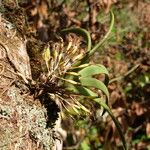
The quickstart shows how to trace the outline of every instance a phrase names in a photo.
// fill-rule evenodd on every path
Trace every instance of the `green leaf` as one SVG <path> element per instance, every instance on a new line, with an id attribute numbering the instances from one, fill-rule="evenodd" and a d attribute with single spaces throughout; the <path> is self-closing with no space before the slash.
<path id="1" fill-rule="evenodd" d="M 85 68 L 78 72 L 81 76 L 82 77 L 86 77 L 90 76 L 90 77 L 97 74 L 104 74 L 108 75 L 108 72 L 106 68 L 102 65 L 92 65 L 90 66 L 89 66 Z"/>
<path id="2" fill-rule="evenodd" d="M 48 47 L 44 49 L 43 54 L 42 53 L 43 58 L 46 62 L 50 60 L 50 51 L 49 47 Z"/>
<path id="3" fill-rule="evenodd" d="M 103 82 L 99 80 L 92 78 L 86 77 L 88 78 L 80 78 L 81 85 L 84 86 L 89 87 L 93 87 L 98 89 L 102 91 L 107 97 L 108 100 L 109 98 L 109 93 L 107 88 Z"/>
<path id="4" fill-rule="evenodd" d="M 101 105 L 99 106 L 102 106 L 108 113 L 114 122 L 115 124 L 121 139 L 123 144 L 124 150 L 127 150 L 126 143 L 124 136 L 122 132 L 122 130 L 120 124 L 116 118 L 114 116 L 109 107 L 110 106 L 107 106 L 105 102 L 101 99 L 99 98 L 94 99 L 92 100 L 99 104 Z"/>
<path id="5" fill-rule="evenodd" d="M 65 74 L 76 76 L 79 76 L 79 74 L 75 72 L 66 72 Z"/>
<path id="6" fill-rule="evenodd" d="M 70 79 L 58 78 L 61 80 L 65 81 L 67 83 L 75 85 L 80 85 L 80 83 Z M 70 77 L 72 77 L 71 75 Z"/>
<path id="7" fill-rule="evenodd" d="M 46 66 L 49 72 L 49 63 L 48 63 L 50 59 L 51 55 L 50 57 L 51 53 L 50 55 L 50 50 L 48 46 L 47 48 L 45 48 L 42 54 L 43 59 L 45 60 Z"/>
<path id="8" fill-rule="evenodd" d="M 85 97 L 89 98 L 87 97 L 94 98 L 98 97 L 98 95 L 89 89 L 85 87 L 81 86 L 75 86 L 71 84 L 67 87 L 67 91 L 68 90 L 72 92 L 80 95 L 81 96 L 87 96 Z"/>
<path id="9" fill-rule="evenodd" d="M 81 150 L 91 150 L 88 139 L 84 139 L 82 143 L 81 144 Z"/>
<path id="10" fill-rule="evenodd" d="M 108 38 L 110 34 L 112 31 L 114 24 L 114 15 L 112 11 L 110 11 L 110 24 L 109 29 L 106 34 L 101 41 L 96 44 L 90 51 L 90 56 L 94 54 L 93 53 L 97 51 L 98 49 L 99 51 L 99 49 L 105 42 Z"/>
<path id="11" fill-rule="evenodd" d="M 69 114 L 74 115 L 79 115 L 80 113 L 78 109 L 74 107 L 71 107 L 66 109 L 69 113 Z"/>

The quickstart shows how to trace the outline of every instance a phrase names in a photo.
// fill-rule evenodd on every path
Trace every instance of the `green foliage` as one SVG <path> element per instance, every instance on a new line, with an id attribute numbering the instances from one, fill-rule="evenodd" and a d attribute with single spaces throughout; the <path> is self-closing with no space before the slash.
<path id="1" fill-rule="evenodd" d="M 89 87 L 93 87 L 102 91 L 107 97 L 108 99 L 109 97 L 109 93 L 107 88 L 104 83 L 99 80 L 93 78 L 89 78 L 87 77 L 85 78 L 80 78 L 81 86 Z"/>
<path id="2" fill-rule="evenodd" d="M 100 105 L 101 106 L 106 110 L 113 120 L 117 128 L 120 135 L 121 139 L 123 143 L 124 149 L 126 149 L 126 145 L 123 133 L 122 132 L 121 128 L 117 120 L 114 116 L 107 104 L 103 101 L 103 97 L 101 98 L 99 98 L 99 96 L 96 91 L 92 89 L 94 88 L 97 92 L 99 90 L 103 92 L 103 93 L 106 97 L 107 101 L 109 98 L 109 93 L 107 88 L 107 84 L 106 84 L 99 80 L 95 78 L 94 79 L 94 75 L 105 74 L 105 81 L 108 81 L 108 72 L 106 68 L 102 65 L 92 65 L 88 64 L 90 65 L 81 69 L 75 70 L 74 74 L 77 73 L 78 75 L 73 77 L 73 72 L 70 76 L 69 78 L 68 76 L 66 77 L 72 80 L 68 80 L 70 84 L 66 84 L 67 87 L 66 88 L 71 91 L 77 94 L 79 94 L 79 96 L 83 96 L 89 98 Z M 84 37 L 86 36 L 87 46 L 88 44 L 87 52 L 83 57 L 81 60 L 76 60 L 79 61 L 74 63 L 76 68 L 81 65 L 85 65 L 83 64 L 89 61 L 83 58 L 89 58 L 92 54 L 100 48 L 106 40 L 111 32 L 114 22 L 114 16 L 112 12 L 111 13 L 111 23 L 109 29 L 107 33 L 102 40 L 98 43 L 92 48 L 91 44 L 91 40 L 88 32 L 82 29 L 76 28 L 74 28 L 63 30 L 64 33 L 71 32 L 75 33 L 80 34 Z M 87 143 L 87 142 L 82 141 L 84 142 L 81 144 L 81 148 L 84 149 L 90 149 Z"/>
<path id="3" fill-rule="evenodd" d="M 147 74 L 140 75 L 139 78 L 139 83 L 141 86 L 142 87 L 143 87 L 150 82 L 150 74 L 147 73 Z"/>
<path id="4" fill-rule="evenodd" d="M 71 49 L 73 43 L 71 41 L 65 51 L 61 50 L 58 51 L 58 46 L 54 48 L 56 48 L 56 50 L 54 50 L 52 54 L 50 54 L 50 50 L 46 48 L 43 54 L 43 55 L 46 65 L 48 69 L 48 75 L 50 80 L 59 79 L 61 81 L 57 83 L 59 84 L 65 88 L 70 94 L 75 95 L 77 100 L 76 104 L 72 104 L 72 110 L 69 110 L 71 114 L 80 114 L 80 110 L 84 111 L 88 113 L 89 113 L 86 107 L 79 103 L 77 99 L 82 99 L 87 100 L 89 99 L 95 103 L 96 103 L 106 111 L 107 111 L 110 116 L 114 122 L 122 140 L 124 149 L 126 149 L 125 139 L 124 138 L 120 125 L 108 106 L 109 94 L 107 87 L 108 82 L 109 82 L 107 69 L 102 65 L 98 64 L 99 65 L 91 65 L 90 62 L 90 57 L 95 53 L 93 52 L 99 51 L 106 40 L 108 39 L 111 32 L 113 28 L 114 22 L 114 16 L 112 12 L 110 12 L 111 19 L 110 24 L 108 31 L 101 41 L 99 42 L 94 46 L 92 46 L 91 39 L 89 32 L 84 29 L 78 28 L 71 28 L 62 30 L 62 33 L 65 34 L 72 32 L 77 34 L 81 36 L 86 40 L 87 44 L 87 50 L 85 54 L 81 54 L 81 57 L 74 56 L 77 51 L 78 48 L 75 46 Z M 68 62 L 72 62 L 70 57 L 73 57 L 73 63 L 71 64 L 65 62 L 64 63 L 63 55 L 67 56 Z M 103 74 L 105 77 L 104 81 L 101 81 L 96 78 L 96 76 Z M 89 149 L 87 142 L 83 142 L 81 146 L 84 149 Z M 59 44 L 60 49 L 64 46 L 60 44 L 60 46 Z M 50 57 L 47 55 L 52 55 Z M 105 101 L 106 98 L 106 103 Z"/>
<path id="5" fill-rule="evenodd" d="M 93 75 L 100 74 L 106 74 L 108 77 L 108 72 L 106 68 L 102 65 L 93 65 L 89 66 L 85 68 L 80 71 L 79 70 L 79 74 L 82 76 L 80 77 L 92 77 Z"/>
<path id="6" fill-rule="evenodd" d="M 91 150 L 90 146 L 89 145 L 89 141 L 86 137 L 81 144 L 80 150 Z"/>

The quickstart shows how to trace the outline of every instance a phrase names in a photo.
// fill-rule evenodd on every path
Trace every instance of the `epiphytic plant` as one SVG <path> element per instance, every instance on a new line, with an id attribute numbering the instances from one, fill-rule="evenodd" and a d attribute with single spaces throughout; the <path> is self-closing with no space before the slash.
<path id="1" fill-rule="evenodd" d="M 89 99 L 103 107 L 105 111 L 107 111 L 113 120 L 119 132 L 120 136 L 122 140 L 124 149 L 126 150 L 126 145 L 124 137 L 122 133 L 121 128 L 118 122 L 112 113 L 108 105 L 109 95 L 108 91 L 107 86 L 109 82 L 108 73 L 107 69 L 103 65 L 97 64 L 90 64 L 90 58 L 94 52 L 99 50 L 103 44 L 108 38 L 109 34 L 110 34 L 113 27 L 114 21 L 114 16 L 112 12 L 110 12 L 111 20 L 110 26 L 108 31 L 102 40 L 94 46 L 92 46 L 91 38 L 89 32 L 84 29 L 78 28 L 71 28 L 62 30 L 62 34 L 68 34 L 68 43 L 69 44 L 65 45 L 62 39 L 57 43 L 53 43 L 52 48 L 46 47 L 43 53 L 43 58 L 44 58 L 47 70 L 46 81 L 44 82 L 48 85 L 42 88 L 45 89 L 49 87 L 52 89 L 46 90 L 52 97 L 56 97 L 64 101 L 63 105 L 67 108 L 64 104 L 72 105 L 72 109 L 77 113 L 79 108 L 87 112 L 89 110 L 78 101 L 78 98 Z M 80 42 L 79 38 L 74 38 L 68 33 L 74 33 L 81 36 L 86 40 L 87 44 L 87 51 L 83 50 L 84 49 L 79 48 Z M 103 82 L 94 77 L 98 75 L 102 73 L 105 77 Z M 74 103 L 69 102 L 70 98 Z M 98 94 L 100 90 L 102 93 Z"/>

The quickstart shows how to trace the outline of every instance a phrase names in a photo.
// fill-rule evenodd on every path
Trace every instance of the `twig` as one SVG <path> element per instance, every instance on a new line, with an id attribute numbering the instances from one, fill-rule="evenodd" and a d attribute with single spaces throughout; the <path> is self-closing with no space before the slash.
<path id="1" fill-rule="evenodd" d="M 130 74 L 140 66 L 140 64 L 138 64 L 136 65 L 129 70 L 128 72 L 123 75 L 119 76 L 115 78 L 111 79 L 109 83 L 110 83 L 120 80 L 124 78 Z"/>

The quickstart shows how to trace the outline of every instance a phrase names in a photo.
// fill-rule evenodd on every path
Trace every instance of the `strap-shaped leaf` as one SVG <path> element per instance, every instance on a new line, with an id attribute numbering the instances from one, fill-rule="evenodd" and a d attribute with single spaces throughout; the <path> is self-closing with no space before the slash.
<path id="1" fill-rule="evenodd" d="M 97 74 L 104 74 L 108 75 L 108 72 L 106 68 L 102 65 L 92 65 L 90 66 L 89 66 L 85 68 L 78 72 L 79 75 L 80 73 L 81 77 L 90 77 Z"/>
<path id="2" fill-rule="evenodd" d="M 108 38 L 113 28 L 114 24 L 114 15 L 112 11 L 110 11 L 110 24 L 109 29 L 106 34 L 101 41 L 96 44 L 90 51 L 90 55 L 89 53 L 90 56 L 93 55 L 94 52 L 98 51 L 98 50 L 105 42 Z"/>
<path id="3" fill-rule="evenodd" d="M 83 95 L 81 96 L 86 96 L 86 98 L 90 98 L 91 99 L 97 103 L 102 107 L 103 107 L 105 111 L 107 111 L 110 116 L 114 122 L 121 138 L 124 148 L 124 150 L 128 149 L 126 148 L 126 144 L 124 136 L 121 129 L 120 125 L 118 121 L 114 116 L 110 109 L 107 105 L 103 100 L 104 99 L 98 98 L 91 98 L 93 97 L 97 97 L 98 95 L 90 90 L 90 89 L 80 86 L 72 86 L 74 85 L 70 86 L 73 87 L 68 89 L 71 90 L 72 88 L 72 91 L 80 95 L 80 96 Z"/>
<path id="4" fill-rule="evenodd" d="M 108 100 L 109 98 L 109 93 L 107 88 L 103 82 L 99 80 L 93 78 L 87 77 L 85 78 L 80 78 L 81 85 L 84 86 L 89 87 L 93 87 L 98 89 L 102 91 L 107 97 Z"/>
<path id="5" fill-rule="evenodd" d="M 70 75 L 77 76 L 81 75 L 75 72 L 66 72 L 65 74 Z"/>
<path id="6" fill-rule="evenodd" d="M 49 63 L 48 63 L 50 59 L 51 56 L 49 47 L 48 47 L 46 48 L 45 48 L 42 54 L 44 61 L 45 59 L 46 66 L 49 72 Z"/>
<path id="7" fill-rule="evenodd" d="M 81 96 L 86 96 L 88 98 L 89 97 L 90 98 L 94 98 L 98 97 L 98 95 L 89 89 L 85 87 L 81 86 L 78 86 L 70 84 L 69 86 L 68 84 L 67 90 L 68 90 L 76 94 L 79 94 Z"/>
<path id="8" fill-rule="evenodd" d="M 122 130 L 120 124 L 113 114 L 109 107 L 110 106 L 107 106 L 105 102 L 101 99 L 99 98 L 94 99 L 92 100 L 94 101 L 104 108 L 108 113 L 114 122 L 115 124 L 121 139 L 123 144 L 124 150 L 127 150 L 126 143 L 124 136 L 122 132 Z"/>

